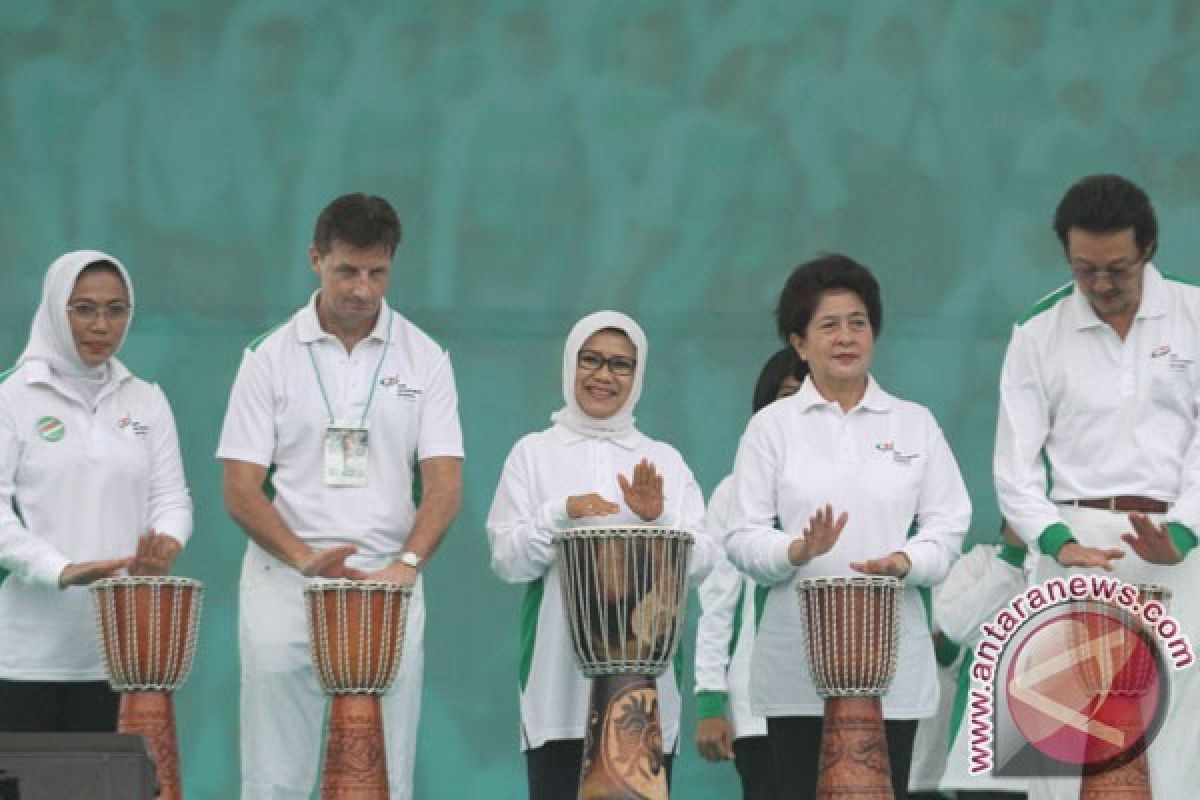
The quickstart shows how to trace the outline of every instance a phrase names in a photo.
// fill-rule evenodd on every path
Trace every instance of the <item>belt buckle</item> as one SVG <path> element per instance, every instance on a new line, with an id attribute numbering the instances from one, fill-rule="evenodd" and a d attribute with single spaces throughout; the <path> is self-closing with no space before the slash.
<path id="1" fill-rule="evenodd" d="M 1115 512 L 1119 511 L 1117 503 L 1118 499 L 1116 496 L 1110 496 L 1108 499 L 1108 510 L 1115 513 Z"/>

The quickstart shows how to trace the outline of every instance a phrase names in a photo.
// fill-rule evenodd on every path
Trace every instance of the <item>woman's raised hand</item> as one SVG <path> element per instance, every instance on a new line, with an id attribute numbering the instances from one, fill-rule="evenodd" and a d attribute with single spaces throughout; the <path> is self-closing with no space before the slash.
<path id="1" fill-rule="evenodd" d="M 643 458 L 634 468 L 631 480 L 622 475 L 617 476 L 627 506 L 644 521 L 650 522 L 662 516 L 664 504 L 662 476 L 658 474 L 653 464 Z"/>
<path id="2" fill-rule="evenodd" d="M 848 512 L 842 512 L 835 520 L 832 505 L 828 504 L 823 508 L 818 510 L 811 518 L 802 535 L 791 542 L 788 552 L 789 561 L 795 566 L 803 566 L 816 557 L 827 553 L 836 543 L 848 519 Z"/>

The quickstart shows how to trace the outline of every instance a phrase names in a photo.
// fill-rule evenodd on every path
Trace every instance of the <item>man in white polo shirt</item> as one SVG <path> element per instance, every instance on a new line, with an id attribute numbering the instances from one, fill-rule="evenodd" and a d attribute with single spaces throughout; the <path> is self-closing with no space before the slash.
<path id="1" fill-rule="evenodd" d="M 226 508 L 250 538 L 241 574 L 240 607 L 242 799 L 308 798 L 316 781 L 325 704 L 309 654 L 302 593 L 309 576 L 364 578 L 414 585 L 400 671 L 383 704 L 391 798 L 411 798 L 413 757 L 420 701 L 424 609 L 419 571 L 441 540 L 460 506 L 463 449 L 455 385 L 448 353 L 384 301 L 401 226 L 392 207 L 382 198 L 355 194 L 339 197 L 319 215 L 308 257 L 321 285 L 309 303 L 284 324 L 256 339 L 247 349 L 234 384 L 217 454 L 223 461 Z M 419 506 L 413 500 L 417 465 L 421 488 Z M 275 494 L 272 502 L 263 488 L 268 482 Z"/>
<path id="2" fill-rule="evenodd" d="M 1150 261 L 1157 244 L 1157 223 L 1150 201 L 1141 188 L 1116 175 L 1091 175 L 1066 191 L 1053 220 L 1074 280 L 1039 302 L 1014 328 L 1002 371 L 994 475 L 1001 513 L 1035 552 L 1043 553 L 1033 577 L 1037 582 L 1067 569 L 1110 570 L 1127 582 L 1166 584 L 1175 591 L 1170 611 L 1195 644 L 1200 632 L 1200 574 L 1195 557 L 1185 558 L 1195 546 L 1200 514 L 1200 442 L 1197 415 L 1200 386 L 1200 289 L 1160 272 Z M 1185 772 L 1200 759 L 1196 725 L 1186 707 L 1200 697 L 1193 669 L 1174 673 L 1168 717 L 1149 753 L 1155 797 L 1190 797 L 1196 780 Z M 1077 781 L 1054 781 L 1053 794 L 1078 797 Z M 1049 783 L 1031 789 L 1031 796 L 1049 796 Z"/>

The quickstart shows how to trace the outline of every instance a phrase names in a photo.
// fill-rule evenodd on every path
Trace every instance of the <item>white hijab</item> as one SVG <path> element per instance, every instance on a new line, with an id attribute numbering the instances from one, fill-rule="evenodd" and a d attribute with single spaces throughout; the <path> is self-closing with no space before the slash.
<path id="1" fill-rule="evenodd" d="M 45 276 L 41 302 L 34 317 L 28 343 L 18 360 L 19 365 L 31 360 L 44 362 L 60 377 L 81 379 L 86 383 L 102 382 L 114 372 L 109 368 L 117 360 L 113 356 L 103 364 L 89 368 L 80 358 L 72 335 L 66 307 L 79 275 L 87 266 L 98 261 L 110 263 L 116 267 L 124 283 L 131 305 L 134 297 L 133 286 L 125 267 L 116 258 L 103 252 L 92 250 L 80 250 L 64 254 L 51 264 Z M 129 329 L 128 323 L 117 350 L 122 346 Z"/>
<path id="2" fill-rule="evenodd" d="M 591 438 L 607 439 L 626 446 L 631 446 L 638 433 L 635 429 L 633 411 L 641 393 L 648 350 L 645 334 L 632 318 L 616 311 L 597 311 L 578 321 L 567 337 L 563 359 L 562 384 L 565 406 L 551 416 L 554 422 L 577 434 Z M 635 348 L 636 364 L 631 391 L 624 405 L 611 417 L 604 419 L 589 417 L 579 406 L 575 394 L 578 353 L 588 338 L 598 331 L 609 328 L 620 330 L 628 336 Z"/>

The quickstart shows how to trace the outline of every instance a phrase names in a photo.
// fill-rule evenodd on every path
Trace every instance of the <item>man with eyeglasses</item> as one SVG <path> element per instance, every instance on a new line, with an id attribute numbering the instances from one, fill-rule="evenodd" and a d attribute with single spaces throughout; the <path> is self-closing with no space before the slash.
<path id="1" fill-rule="evenodd" d="M 1193 643 L 1200 641 L 1200 572 L 1196 556 L 1188 558 L 1200 530 L 1200 442 L 1197 410 L 1200 397 L 1200 289 L 1159 271 L 1150 260 L 1158 244 L 1157 219 L 1143 189 L 1117 175 L 1092 175 L 1069 188 L 1056 210 L 1054 226 L 1074 280 L 1043 299 L 1014 327 L 1002 370 L 994 474 L 1001 513 L 1034 551 L 1043 554 L 1034 573 L 1036 583 L 1070 571 L 1110 571 L 1130 584 L 1165 584 L 1175 592 L 1169 609 Z M 1200 699 L 1193 669 L 1172 674 L 1171 707 L 1149 756 L 1155 797 L 1190 797 L 1195 784 L 1184 772 L 1200 759 L 1196 727 L 1184 710 Z M 1057 780 L 1051 794 L 1078 797 L 1077 782 Z M 1049 796 L 1050 781 L 1034 781 L 1030 797 Z"/>

